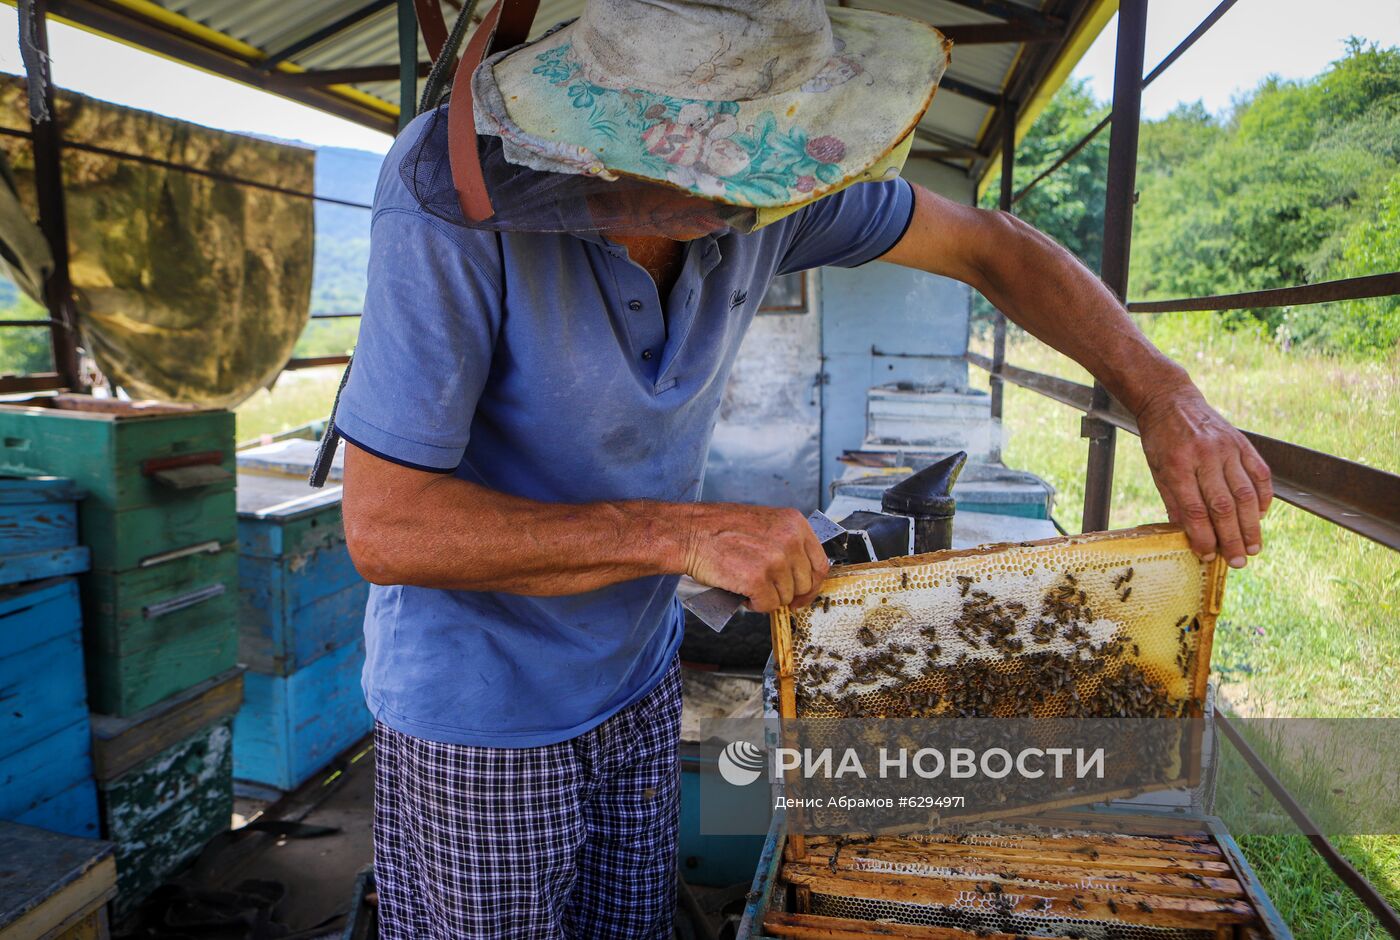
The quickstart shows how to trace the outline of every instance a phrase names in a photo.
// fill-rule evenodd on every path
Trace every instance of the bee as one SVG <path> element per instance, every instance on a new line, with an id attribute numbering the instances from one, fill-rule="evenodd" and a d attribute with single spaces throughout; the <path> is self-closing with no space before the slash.
<path id="1" fill-rule="evenodd" d="M 1107 904 L 1110 910 L 1114 914 L 1118 914 L 1118 909 L 1117 905 L 1112 898 L 1107 899 Z"/>
<path id="2" fill-rule="evenodd" d="M 1070 898 L 1070 903 L 1073 908 L 1081 912 L 1085 910 L 1085 907 L 1077 895 Z"/>
<path id="3" fill-rule="evenodd" d="M 829 613 L 831 605 L 831 599 L 828 597 L 822 597 L 822 603 L 823 613 Z"/>
<path id="4" fill-rule="evenodd" d="M 901 571 L 901 588 L 906 589 L 909 587 L 909 577 L 907 571 Z"/>
<path id="5" fill-rule="evenodd" d="M 1145 913 L 1154 913 L 1154 908 L 1149 904 L 1141 899 L 1136 902 L 1138 909 Z"/>
<path id="6" fill-rule="evenodd" d="M 966 597 L 973 582 L 973 578 L 966 576 L 960 575 L 956 577 L 960 587 L 960 596 Z"/>
<path id="7" fill-rule="evenodd" d="M 1121 595 L 1119 599 L 1123 602 L 1127 602 L 1132 592 L 1132 587 L 1128 586 Z"/>
<path id="8" fill-rule="evenodd" d="M 874 646 L 878 640 L 875 635 L 867 626 L 863 626 L 858 629 L 856 636 L 861 645 L 868 648 Z"/>

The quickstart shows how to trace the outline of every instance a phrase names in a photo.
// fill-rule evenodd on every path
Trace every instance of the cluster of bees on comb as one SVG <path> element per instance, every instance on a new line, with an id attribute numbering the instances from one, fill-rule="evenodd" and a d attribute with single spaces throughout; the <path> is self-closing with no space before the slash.
<path id="1" fill-rule="evenodd" d="M 999 599 L 967 575 L 956 576 L 961 606 L 949 622 L 911 624 L 912 615 L 899 606 L 877 607 L 855 631 L 856 651 L 826 649 L 799 627 L 794 636 L 799 662 L 795 678 L 799 716 L 897 718 L 968 717 L 1180 717 L 1185 703 L 1142 668 L 1142 651 L 1122 626 L 1105 635 L 1102 621 L 1114 621 L 1114 610 L 1096 612 L 1078 574 L 1065 570 L 1032 610 L 1020 601 Z M 1189 613 L 1178 620 L 1175 667 L 1185 679 L 1193 666 L 1192 634 L 1200 627 Z M 1135 569 L 1129 565 L 1113 576 L 1108 605 L 1127 604 L 1132 596 Z M 817 597 L 811 610 L 831 611 L 831 598 Z M 897 630 L 871 629 L 880 620 L 902 627 Z"/>
<path id="2" fill-rule="evenodd" d="M 1190 701 L 1166 672 L 1170 659 L 1162 655 L 1146 657 L 1127 625 L 1142 616 L 1128 609 L 1137 572 L 1128 566 L 1096 576 L 1071 570 L 1059 571 L 1043 590 L 1014 599 L 966 575 L 955 577 L 956 607 L 933 622 L 915 615 L 895 597 L 868 600 L 841 650 L 824 648 L 814 637 L 823 634 L 794 621 L 796 715 L 803 719 L 845 718 L 884 719 L 867 733 L 912 750 L 920 746 L 920 728 L 907 719 L 982 718 L 1035 719 L 1040 735 L 1076 735 L 1061 719 L 1174 719 L 1184 717 Z M 1121 785 L 1144 787 L 1175 776 L 1162 770 L 1180 766 L 1179 741 L 1167 727 L 1148 725 L 1138 733 L 1107 734 L 1108 759 Z M 1063 783 L 1012 778 L 969 784 L 967 809 L 1025 805 L 1060 795 Z M 876 831 L 892 822 L 877 813 L 827 811 L 812 821 L 827 831 Z M 1175 668 L 1186 681 L 1194 665 L 1196 618 L 1188 613 L 1175 622 Z M 983 746 L 1025 747 L 1027 725 L 979 726 L 976 733 Z M 818 597 L 811 610 L 829 613 L 835 600 Z M 915 794 L 928 785 L 911 778 L 906 785 Z M 939 783 L 948 793 L 962 792 L 950 781 Z M 819 743 L 828 732 L 809 731 Z M 1154 638 L 1153 650 L 1162 652 L 1161 638 Z M 849 792 L 864 792 L 846 780 Z"/>

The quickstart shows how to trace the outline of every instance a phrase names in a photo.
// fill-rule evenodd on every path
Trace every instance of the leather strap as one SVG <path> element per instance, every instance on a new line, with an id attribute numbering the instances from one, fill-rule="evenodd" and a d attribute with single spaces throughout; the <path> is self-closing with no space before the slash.
<path id="1" fill-rule="evenodd" d="M 447 40 L 448 31 L 441 9 L 439 0 L 414 0 L 416 16 L 431 60 L 437 61 Z"/>
<path id="2" fill-rule="evenodd" d="M 472 75 L 483 60 L 498 51 L 521 44 L 527 39 L 538 7 L 538 0 L 498 0 L 471 37 L 456 70 L 448 112 L 449 128 L 449 155 L 453 179 L 463 213 L 470 222 L 482 222 L 494 213 L 490 200 L 480 163 L 471 92 Z"/>

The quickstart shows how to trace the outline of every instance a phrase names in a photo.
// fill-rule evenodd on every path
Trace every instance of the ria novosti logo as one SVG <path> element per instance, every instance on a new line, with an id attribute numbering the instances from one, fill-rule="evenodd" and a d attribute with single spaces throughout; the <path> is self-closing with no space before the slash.
<path id="1" fill-rule="evenodd" d="M 757 746 L 747 741 L 737 741 L 729 743 L 720 754 L 717 763 L 720 774 L 727 783 L 737 786 L 747 786 L 758 780 L 763 774 L 766 767 L 764 752 Z"/>

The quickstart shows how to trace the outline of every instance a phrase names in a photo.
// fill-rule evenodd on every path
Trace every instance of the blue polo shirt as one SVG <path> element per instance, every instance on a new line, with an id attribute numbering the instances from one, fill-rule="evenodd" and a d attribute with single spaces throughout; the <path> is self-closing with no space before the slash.
<path id="1" fill-rule="evenodd" d="M 624 249 L 599 236 L 493 233 L 450 224 L 422 210 L 400 177 L 399 162 L 426 126 L 422 116 L 403 132 L 385 160 L 375 197 L 367 293 L 353 368 L 337 412 L 336 427 L 347 440 L 384 459 L 538 501 L 566 503 L 639 499 L 681 502 L 698 500 L 712 430 L 739 344 L 773 276 L 823 265 L 855 266 L 878 257 L 899 241 L 912 215 L 912 192 L 903 180 L 855 185 L 750 235 L 727 234 L 688 242 L 682 272 L 667 298 Z M 651 690 L 677 653 L 683 630 L 675 577 L 646 577 L 574 596 L 546 597 L 372 585 L 365 618 L 367 659 L 362 680 L 369 707 L 380 721 L 404 733 L 446 743 L 504 747 L 540 746 L 579 736 Z"/>

